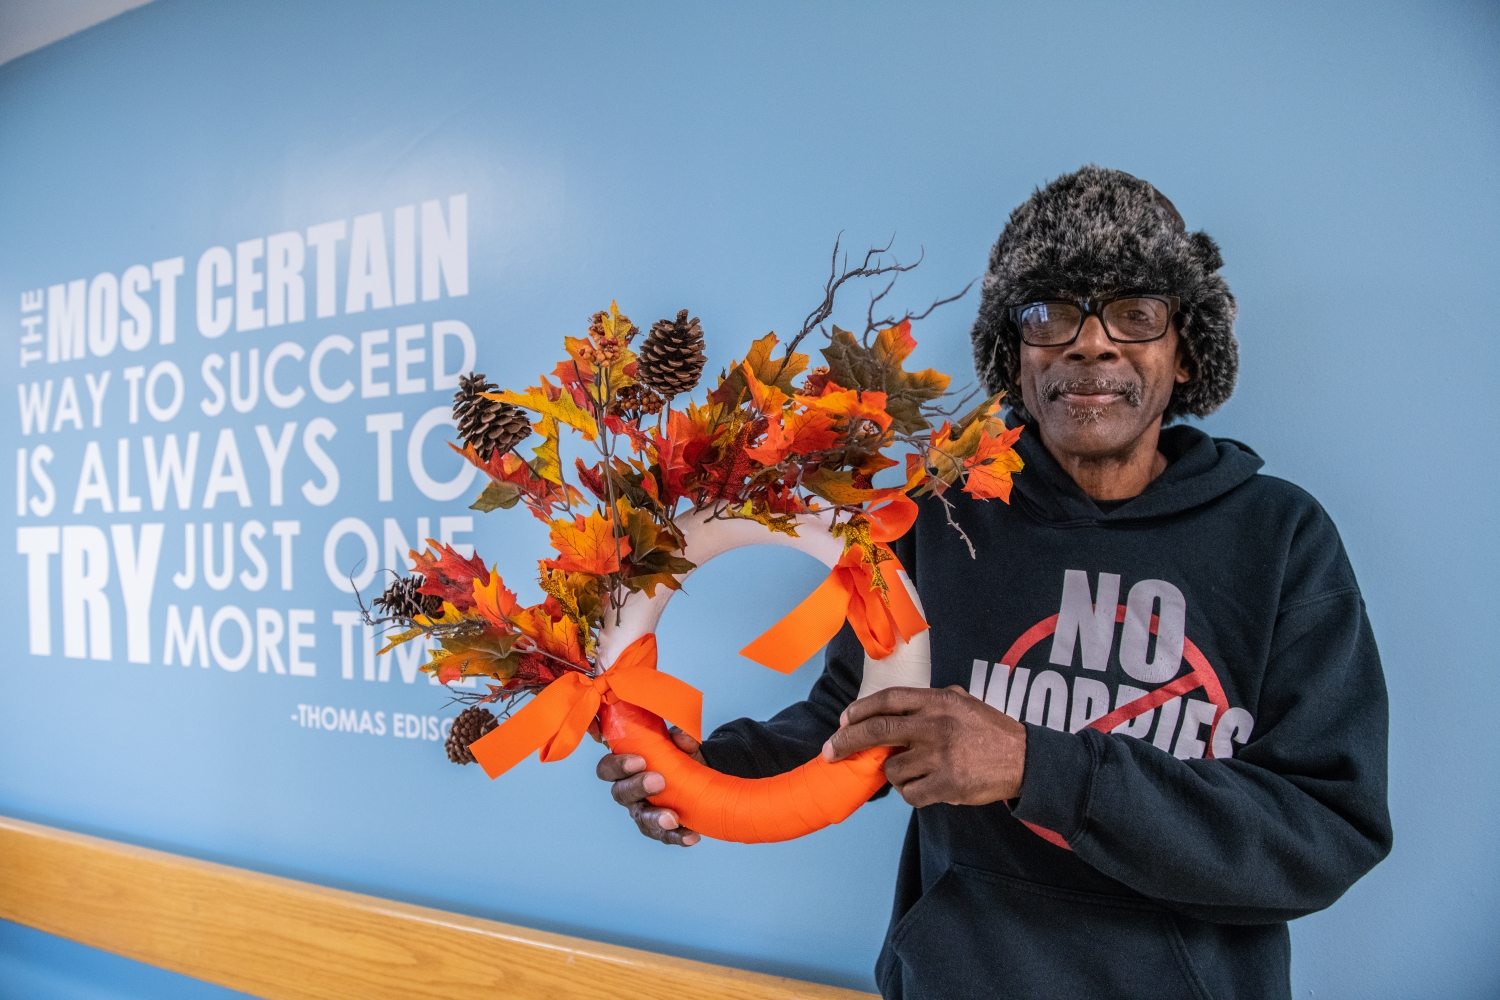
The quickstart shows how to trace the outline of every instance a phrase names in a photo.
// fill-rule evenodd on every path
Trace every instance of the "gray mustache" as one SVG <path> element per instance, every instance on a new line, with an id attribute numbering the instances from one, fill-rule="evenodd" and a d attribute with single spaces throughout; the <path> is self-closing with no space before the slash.
<path id="1" fill-rule="evenodd" d="M 1089 379 L 1070 379 L 1047 382 L 1042 385 L 1044 397 L 1050 402 L 1055 401 L 1064 393 L 1077 394 L 1097 394 L 1112 393 L 1121 395 L 1128 405 L 1135 407 L 1140 405 L 1142 398 L 1142 391 L 1138 383 L 1126 380 L 1091 378 Z"/>

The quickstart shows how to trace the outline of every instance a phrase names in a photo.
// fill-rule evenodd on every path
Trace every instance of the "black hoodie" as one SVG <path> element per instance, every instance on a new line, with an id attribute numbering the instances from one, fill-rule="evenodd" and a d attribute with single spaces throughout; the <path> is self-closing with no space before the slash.
<path id="1" fill-rule="evenodd" d="M 1362 599 L 1336 530 L 1322 508 L 1300 488 L 1257 472 L 1263 462 L 1245 446 L 1178 426 L 1161 435 L 1169 466 L 1140 496 L 1102 512 L 1028 430 L 1018 446 L 1026 462 L 1009 505 L 948 493 L 976 560 L 935 501 L 924 500 L 917 524 L 893 547 L 917 585 L 931 628 L 932 686 L 961 685 L 1028 725 L 1025 769 L 1020 799 L 981 807 L 936 805 L 914 810 L 900 863 L 893 916 L 875 972 L 885 997 L 1244 998 L 1290 997 L 1288 920 L 1327 907 L 1389 852 L 1392 836 L 1386 801 L 1387 703 L 1382 671 Z M 863 652 L 848 626 L 828 647 L 825 670 L 808 698 L 763 723 L 742 719 L 719 728 L 703 745 L 704 757 L 718 770 L 751 778 L 782 772 L 816 756 L 860 686 Z M 1127 720 L 1130 710 L 1104 717 L 1134 700 L 1157 705 Z"/>

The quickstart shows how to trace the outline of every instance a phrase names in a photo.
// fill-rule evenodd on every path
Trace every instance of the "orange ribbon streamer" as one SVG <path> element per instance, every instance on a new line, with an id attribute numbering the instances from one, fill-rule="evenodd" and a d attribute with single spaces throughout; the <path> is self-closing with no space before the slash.
<path id="1" fill-rule="evenodd" d="M 874 504 L 865 513 L 871 524 L 871 536 L 873 541 L 883 543 L 893 541 L 906 533 L 915 522 L 919 509 L 916 503 L 901 490 L 896 490 L 893 495 Z"/>
<path id="2" fill-rule="evenodd" d="M 469 745 L 470 752 L 492 780 L 538 750 L 544 763 L 564 758 L 576 749 L 603 704 L 630 703 L 673 721 L 696 739 L 701 739 L 702 693 L 683 681 L 657 671 L 657 647 L 655 634 L 646 634 L 629 645 L 610 668 L 594 678 L 571 670 L 547 686 L 511 718 Z"/>
<path id="3" fill-rule="evenodd" d="M 890 656 L 898 637 L 907 640 L 929 627 L 904 585 L 891 572 L 884 596 L 874 582 L 873 570 L 861 548 L 849 548 L 819 587 L 776 624 L 742 650 L 741 654 L 758 663 L 787 674 L 804 663 L 835 636 L 847 618 L 867 653 L 876 660 Z M 872 539 L 889 558 L 883 562 L 894 571 L 902 566 L 885 544 L 905 533 L 916 520 L 917 504 L 899 491 L 895 496 L 868 511 Z"/>

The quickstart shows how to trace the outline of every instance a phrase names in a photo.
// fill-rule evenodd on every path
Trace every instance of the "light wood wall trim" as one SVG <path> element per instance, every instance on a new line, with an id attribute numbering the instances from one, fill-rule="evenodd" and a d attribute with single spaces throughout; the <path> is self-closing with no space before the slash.
<path id="1" fill-rule="evenodd" d="M 414 1000 L 620 1000 L 637 997 L 695 1000 L 868 1000 L 869 994 L 754 973 L 490 921 L 225 866 L 0 816 L 0 918 L 270 1000 Z"/>

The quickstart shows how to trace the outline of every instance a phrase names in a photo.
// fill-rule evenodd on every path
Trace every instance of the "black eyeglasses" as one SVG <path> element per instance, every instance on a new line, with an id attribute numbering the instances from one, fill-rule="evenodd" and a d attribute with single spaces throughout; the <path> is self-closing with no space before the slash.
<path id="1" fill-rule="evenodd" d="M 1165 336 L 1173 318 L 1179 311 L 1180 301 L 1177 296 L 1129 294 L 1110 298 L 1038 301 L 1009 307 L 1010 318 L 1019 330 L 1024 344 L 1039 347 L 1067 346 L 1076 340 L 1087 317 L 1092 314 L 1100 318 L 1107 336 L 1113 341 L 1123 343 L 1140 343 L 1153 341 Z"/>

